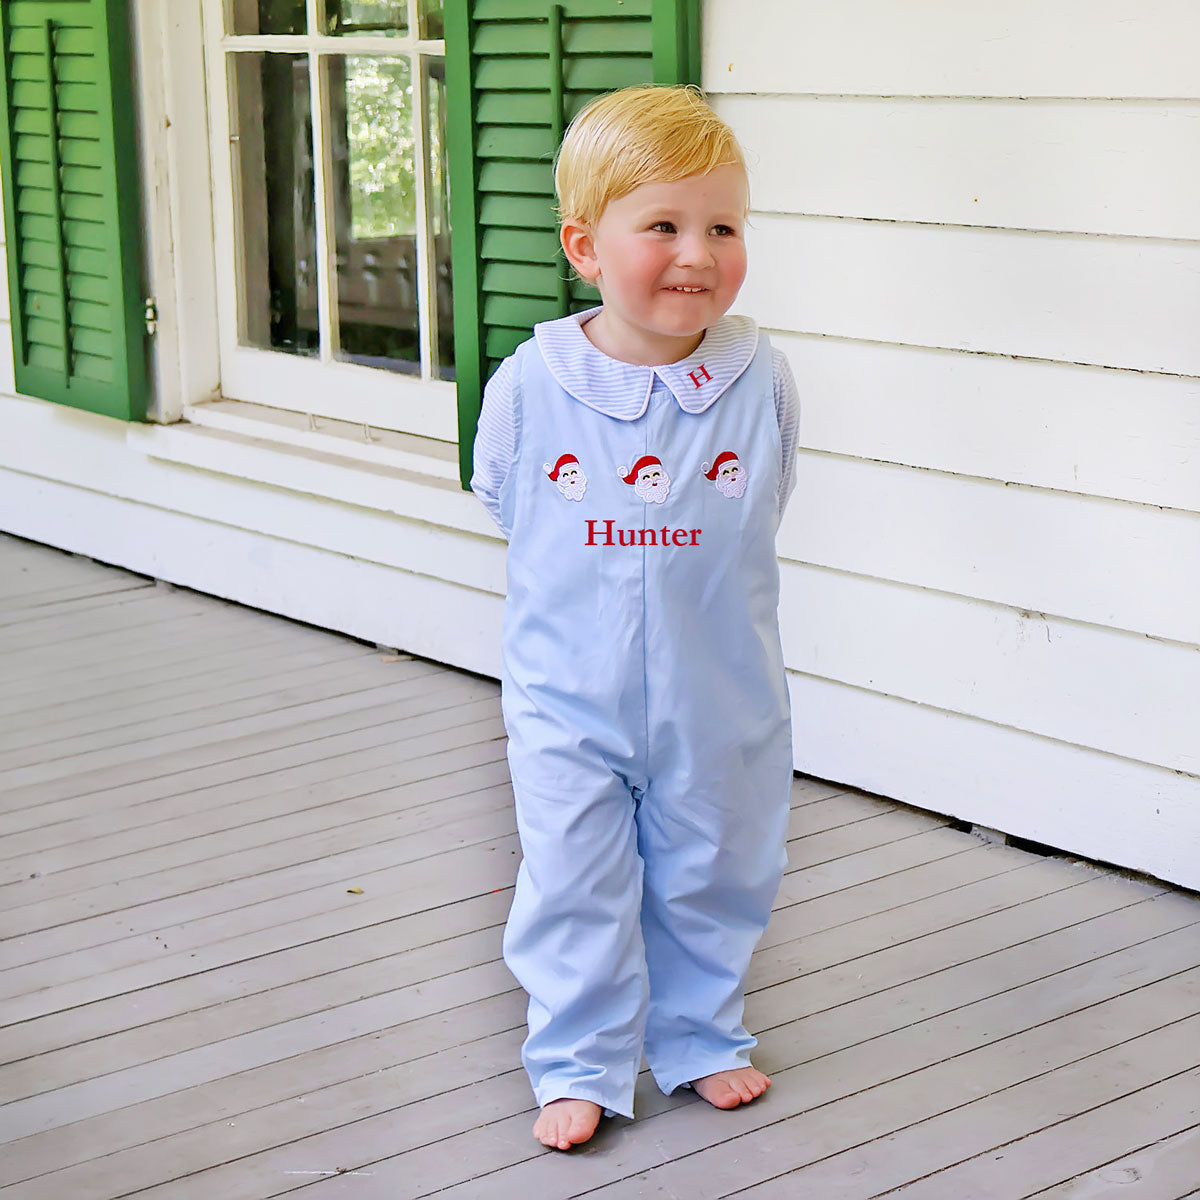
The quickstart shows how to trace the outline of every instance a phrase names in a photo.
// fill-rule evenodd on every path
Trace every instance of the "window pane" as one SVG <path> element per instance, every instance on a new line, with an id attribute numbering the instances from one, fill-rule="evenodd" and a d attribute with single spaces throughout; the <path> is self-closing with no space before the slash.
<path id="1" fill-rule="evenodd" d="M 404 35 L 408 33 L 407 0 L 326 0 L 326 21 L 329 35 Z"/>
<path id="2" fill-rule="evenodd" d="M 307 32 L 305 0 L 233 0 L 231 7 L 231 33 L 241 35 L 270 34 L 303 34 Z"/>
<path id="3" fill-rule="evenodd" d="M 360 56 L 330 59 L 331 137 L 335 183 L 334 208 L 340 341 L 343 358 L 416 374 L 420 368 L 412 120 L 412 85 L 409 59 Z"/>
<path id="4" fill-rule="evenodd" d="M 253 346 L 307 355 L 318 354 L 316 247 L 308 60 L 306 55 L 245 53 L 231 56 L 231 79 L 238 131 L 234 147 L 234 166 L 241 222 L 241 340 Z"/>
<path id="5" fill-rule="evenodd" d="M 420 36 L 425 39 L 440 40 L 444 38 L 443 0 L 419 0 L 419 6 Z"/>
<path id="6" fill-rule="evenodd" d="M 444 59 L 427 59 L 428 81 L 428 105 L 426 142 L 430 159 L 429 188 L 427 199 L 432 246 L 437 312 L 436 362 L 432 372 L 435 378 L 454 380 L 453 310 L 446 130 L 445 69 Z"/>

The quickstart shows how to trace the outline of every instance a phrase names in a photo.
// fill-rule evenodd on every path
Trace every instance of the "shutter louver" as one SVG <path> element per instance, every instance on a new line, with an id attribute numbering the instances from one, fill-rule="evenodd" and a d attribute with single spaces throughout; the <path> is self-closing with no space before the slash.
<path id="1" fill-rule="evenodd" d="M 570 278 L 559 244 L 554 206 L 553 161 L 566 124 L 594 96 L 629 85 L 697 82 L 696 0 L 458 0 L 446 6 L 447 71 L 451 110 L 450 172 L 454 255 L 456 353 L 462 481 L 467 487 L 482 386 L 497 364 L 531 334 L 533 324 L 598 304 L 598 292 Z"/>
<path id="2" fill-rule="evenodd" d="M 127 420 L 144 419 L 147 393 L 143 301 L 139 267 L 140 211 L 125 0 L 0 0 L 0 32 L 4 53 L 4 83 L 0 133 L 15 379 L 18 392 Z"/>

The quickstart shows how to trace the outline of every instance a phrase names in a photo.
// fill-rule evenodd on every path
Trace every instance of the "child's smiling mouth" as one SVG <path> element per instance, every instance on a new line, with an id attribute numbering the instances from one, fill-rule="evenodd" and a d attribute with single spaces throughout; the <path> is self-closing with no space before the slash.
<path id="1" fill-rule="evenodd" d="M 671 285 L 664 290 L 688 294 L 707 292 L 708 288 L 697 286 Z"/>

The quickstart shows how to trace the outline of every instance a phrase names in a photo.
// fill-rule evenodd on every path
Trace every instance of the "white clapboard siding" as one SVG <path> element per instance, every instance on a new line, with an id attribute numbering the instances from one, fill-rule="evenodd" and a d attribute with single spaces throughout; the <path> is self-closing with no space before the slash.
<path id="1" fill-rule="evenodd" d="M 188 514 L 164 510 L 144 501 L 123 499 L 0 469 L 0 507 L 6 530 L 21 537 L 95 557 L 118 566 L 322 627 L 498 677 L 501 598 L 491 593 L 447 582 L 444 578 L 399 569 L 293 541 L 226 526 Z M 459 556 L 470 562 L 470 551 Z"/>
<path id="2" fill-rule="evenodd" d="M 873 577 L 897 581 L 1189 643 L 1200 642 L 1200 515 L 1055 492 L 806 451 L 797 462 L 797 488 L 785 516 L 778 543 L 781 557 Z"/>
<path id="3" fill-rule="evenodd" d="M 804 770 L 823 778 L 847 782 L 883 795 L 903 795 L 909 803 L 991 828 L 1019 832 L 1023 837 L 1200 889 L 1200 856 L 1196 852 L 1196 813 L 1200 805 L 1200 778 L 1087 749 L 925 705 L 795 672 L 789 672 L 796 760 Z"/>
<path id="4" fill-rule="evenodd" d="M 1200 97 L 1200 25 L 1193 0 L 1116 0 L 1100 5 L 1091 0 L 1009 0 L 1002 4 L 963 4 L 948 0 L 903 5 L 890 0 L 759 0 L 752 6 L 730 0 L 704 4 L 702 78 L 709 91 L 941 96 Z"/>
<path id="5" fill-rule="evenodd" d="M 284 490 L 283 479 L 268 487 L 230 473 L 209 475 L 150 458 L 126 447 L 123 426 L 89 414 L 74 414 L 55 420 L 55 411 L 44 405 L 18 403 L 8 407 L 12 457 L 0 447 L 0 464 L 134 502 L 150 504 L 232 528 L 260 534 L 502 595 L 504 590 L 504 543 L 498 537 L 453 530 L 426 520 L 407 519 L 395 511 L 326 499 L 307 490 L 324 472 L 349 470 L 356 475 L 363 499 L 383 504 L 385 494 L 399 489 L 386 470 L 363 463 L 361 467 L 332 466 L 327 460 L 286 447 L 270 450 L 258 447 L 258 459 L 272 457 L 290 479 L 308 473 L 307 485 Z M 474 516 L 479 504 L 452 485 L 430 485 L 435 498 L 451 487 L 452 499 L 469 502 Z M 62 425 L 72 426 L 73 437 L 62 437 Z"/>
<path id="6" fill-rule="evenodd" d="M 750 268 L 738 307 L 771 328 L 1183 374 L 1200 374 L 1200 244 L 1177 242 L 898 223 L 871 220 L 755 214 L 748 235 Z"/>
<path id="7" fill-rule="evenodd" d="M 1199 379 L 823 337 L 775 332 L 771 341 L 788 355 L 800 391 L 802 444 L 817 450 L 1200 512 L 1200 383 Z"/>
<path id="8" fill-rule="evenodd" d="M 1200 774 L 1200 747 L 1195 696 L 1200 695 L 1200 655 L 1195 648 L 905 585 L 863 578 L 815 567 L 783 563 L 781 617 L 785 659 L 790 669 L 1160 766 Z"/>
<path id="9" fill-rule="evenodd" d="M 1030 229 L 1181 238 L 1200 238 L 1200 209 L 1193 200 L 1200 191 L 1200 105 L 1193 103 L 1044 101 L 739 95 L 718 97 L 717 111 L 730 123 L 750 158 L 752 203 L 755 210 Z"/>

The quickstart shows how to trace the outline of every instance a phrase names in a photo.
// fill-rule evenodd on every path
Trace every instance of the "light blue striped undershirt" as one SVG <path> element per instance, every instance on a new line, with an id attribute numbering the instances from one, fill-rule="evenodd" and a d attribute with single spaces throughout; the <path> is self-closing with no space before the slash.
<path id="1" fill-rule="evenodd" d="M 535 337 L 549 371 L 564 389 L 587 406 L 621 420 L 635 420 L 644 413 L 657 380 L 666 387 L 686 412 L 701 412 L 715 402 L 748 366 L 758 345 L 758 329 L 750 318 L 726 315 L 709 328 L 696 352 L 679 362 L 652 367 L 623 363 L 604 354 L 588 340 L 581 326 L 600 310 L 595 309 L 535 326 Z M 486 385 L 474 446 L 474 472 L 470 486 L 503 531 L 498 496 L 516 455 L 513 412 L 513 357 L 505 359 Z M 788 361 L 781 351 L 773 349 L 774 402 L 782 444 L 782 481 L 778 500 L 781 516 L 795 485 L 795 457 L 798 444 L 799 397 Z"/>

